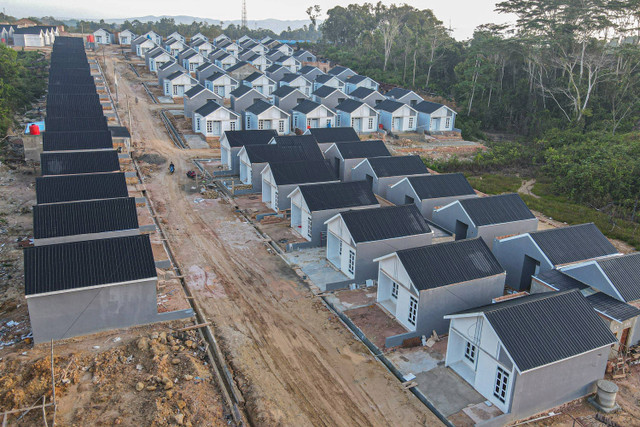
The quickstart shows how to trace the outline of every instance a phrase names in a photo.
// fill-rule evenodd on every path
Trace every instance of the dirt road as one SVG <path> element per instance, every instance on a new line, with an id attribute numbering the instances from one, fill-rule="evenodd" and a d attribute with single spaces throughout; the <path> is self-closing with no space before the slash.
<path id="1" fill-rule="evenodd" d="M 115 57 L 121 96 L 137 97 L 140 102 L 132 104 L 132 136 L 140 154 L 156 153 L 176 163 L 176 175 L 169 175 L 164 168 L 155 168 L 145 180 L 148 192 L 161 217 L 177 259 L 187 277 L 188 285 L 201 304 L 212 324 L 233 369 L 234 377 L 246 400 L 249 415 L 257 425 L 439 425 L 438 419 L 407 391 L 402 390 L 399 383 L 323 305 L 280 258 L 270 253 L 253 228 L 236 215 L 233 208 L 220 199 L 194 203 L 195 195 L 186 193 L 179 181 L 186 171 L 192 168 L 189 158 L 216 156 L 217 150 L 179 150 L 172 144 L 156 114 L 150 111 L 150 101 L 136 77 L 119 57 Z"/>

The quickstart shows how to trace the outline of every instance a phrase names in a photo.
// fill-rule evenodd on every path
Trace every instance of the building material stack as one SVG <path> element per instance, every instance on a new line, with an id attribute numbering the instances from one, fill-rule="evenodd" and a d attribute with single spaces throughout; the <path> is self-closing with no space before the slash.
<path id="1" fill-rule="evenodd" d="M 127 181 L 137 180 L 134 173 L 121 172 L 120 159 L 129 156 L 117 150 L 108 127 L 102 101 L 96 85 L 100 70 L 89 65 L 81 38 L 58 37 L 52 50 L 44 136 L 41 158 L 42 176 L 36 179 L 36 205 L 34 209 L 34 246 L 25 249 L 25 289 L 34 341 L 40 343 L 105 330 L 186 317 L 192 314 L 191 310 L 158 314 L 156 294 L 157 273 L 149 235 L 141 233 L 137 215 L 136 199 L 129 196 Z"/>

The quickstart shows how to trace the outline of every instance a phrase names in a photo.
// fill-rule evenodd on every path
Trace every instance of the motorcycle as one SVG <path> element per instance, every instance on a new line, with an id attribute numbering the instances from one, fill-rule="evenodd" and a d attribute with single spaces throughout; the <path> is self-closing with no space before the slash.
<path id="1" fill-rule="evenodd" d="M 196 172 L 192 170 L 191 170 L 186 173 L 187 177 L 189 177 L 191 179 L 195 180 L 196 178 Z"/>
<path id="2" fill-rule="evenodd" d="M 173 163 L 171 163 L 169 167 L 170 174 L 173 174 L 175 171 L 175 167 Z"/>

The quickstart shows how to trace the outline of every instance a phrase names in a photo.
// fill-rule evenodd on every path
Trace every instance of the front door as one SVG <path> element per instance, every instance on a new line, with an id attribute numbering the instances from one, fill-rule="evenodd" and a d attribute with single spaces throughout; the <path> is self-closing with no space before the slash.
<path id="1" fill-rule="evenodd" d="M 219 121 L 214 121 L 213 124 L 213 130 L 212 134 L 217 136 L 220 135 L 221 131 L 221 122 Z"/>
<path id="2" fill-rule="evenodd" d="M 397 117 L 393 119 L 394 123 L 393 126 L 393 130 L 397 131 L 401 131 L 402 129 L 402 119 L 398 117 Z"/>
<path id="3" fill-rule="evenodd" d="M 462 240 L 467 238 L 468 226 L 469 225 L 458 220 L 456 220 L 455 233 L 455 240 Z"/>
<path id="4" fill-rule="evenodd" d="M 336 176 L 340 176 L 340 159 L 336 157 L 335 159 L 334 157 L 334 167 L 336 175 Z"/>
<path id="5" fill-rule="evenodd" d="M 311 122 L 311 128 L 317 128 L 319 127 L 319 123 L 318 119 L 313 119 L 309 122 Z"/>
<path id="6" fill-rule="evenodd" d="M 630 328 L 625 328 L 622 332 L 622 334 L 620 340 L 620 350 L 625 352 L 627 348 L 627 344 L 629 336 Z"/>
<path id="7" fill-rule="evenodd" d="M 360 118 L 355 118 L 354 120 L 354 124 L 353 126 L 355 131 L 359 133 L 360 133 L 362 129 L 361 130 L 361 125 L 362 119 Z"/>
<path id="8" fill-rule="evenodd" d="M 529 291 L 531 284 L 531 277 L 539 272 L 540 262 L 537 260 L 525 254 L 523 264 L 522 273 L 520 281 L 520 291 Z"/>

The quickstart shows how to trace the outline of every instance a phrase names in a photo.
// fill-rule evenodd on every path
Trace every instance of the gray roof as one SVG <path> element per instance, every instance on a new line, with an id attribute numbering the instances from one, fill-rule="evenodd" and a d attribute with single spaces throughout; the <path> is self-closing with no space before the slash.
<path id="1" fill-rule="evenodd" d="M 437 103 L 436 103 L 428 101 L 422 101 L 414 106 L 413 108 L 420 112 L 428 114 L 430 114 L 442 107 L 445 105 Z"/>
<path id="2" fill-rule="evenodd" d="M 635 301 L 640 300 L 640 252 L 638 252 L 596 261 L 613 285 L 618 291 L 625 301 Z"/>
<path id="3" fill-rule="evenodd" d="M 378 157 L 391 156 L 391 154 L 382 140 L 365 140 L 361 141 L 348 142 L 340 142 L 335 144 L 343 159 L 352 159 Z"/>
<path id="4" fill-rule="evenodd" d="M 346 67 L 342 66 L 336 66 L 334 67 L 328 71 L 328 74 L 333 75 L 338 75 L 346 71 L 350 71 L 354 72 L 352 70 Z"/>
<path id="5" fill-rule="evenodd" d="M 322 153 L 315 141 L 304 140 L 297 143 L 287 143 L 260 145 L 251 145 L 244 147 L 251 163 L 287 162 L 310 160 L 324 160 Z"/>
<path id="6" fill-rule="evenodd" d="M 351 113 L 357 109 L 365 105 L 364 102 L 352 99 L 345 99 L 345 100 L 338 104 L 335 108 L 337 110 L 343 111 L 349 113 Z M 323 86 L 323 88 L 325 87 L 327 86 Z"/>
<path id="7" fill-rule="evenodd" d="M 607 326 L 595 312 L 584 296 L 577 290 L 562 292 L 549 292 L 517 298 L 464 311 L 456 314 L 475 313 L 484 313 L 486 317 L 519 370 L 523 372 L 553 363 L 613 344 L 617 341 Z"/>
<path id="8" fill-rule="evenodd" d="M 292 73 L 285 73 L 281 79 L 280 81 L 289 83 L 290 82 L 291 82 L 298 78 L 302 78 L 304 80 L 308 80 L 303 76 L 298 74 Z"/>
<path id="9" fill-rule="evenodd" d="M 319 69 L 318 68 L 314 66 L 306 65 L 307 66 L 302 66 L 299 71 L 299 74 L 302 75 L 308 74 L 308 73 L 317 69 L 318 71 Z M 296 51 L 293 56 L 295 57 L 300 56 L 295 54 L 297 54 L 306 52 L 303 50 L 301 51 Z"/>
<path id="10" fill-rule="evenodd" d="M 593 223 L 584 224 L 552 229 L 529 233 L 531 237 L 554 265 L 558 265 L 595 258 L 618 253 L 616 249 L 610 242 Z"/>
<path id="11" fill-rule="evenodd" d="M 589 286 L 578 280 L 558 270 L 552 269 L 537 274 L 532 277 L 552 287 L 558 291 L 563 291 L 575 289 L 583 290 L 589 288 Z"/>
<path id="12" fill-rule="evenodd" d="M 322 98 L 325 98 L 337 91 L 338 91 L 338 89 L 330 86 L 324 85 L 319 88 L 312 93 L 312 95 Z"/>
<path id="13" fill-rule="evenodd" d="M 407 236 L 431 233 L 431 230 L 426 221 L 414 204 L 409 205 L 397 206 L 391 206 L 376 208 L 352 210 L 340 213 L 354 241 L 357 243 L 382 240 Z"/>
<path id="14" fill-rule="evenodd" d="M 477 194 L 462 173 L 452 173 L 450 174 L 440 174 L 424 176 L 409 177 L 408 180 L 418 196 L 421 200 L 446 197 L 469 195 Z"/>
<path id="15" fill-rule="evenodd" d="M 352 127 L 334 127 L 330 128 L 313 128 L 308 131 L 316 138 L 319 144 L 320 143 L 350 142 L 359 140 L 358 135 Z"/>
<path id="16" fill-rule="evenodd" d="M 186 73 L 182 71 L 177 71 L 164 78 L 168 80 L 173 80 L 183 75 L 186 75 Z"/>
<path id="17" fill-rule="evenodd" d="M 229 143 L 230 147 L 238 147 L 261 144 L 268 144 L 271 139 L 277 136 L 277 132 L 272 129 L 267 130 L 247 130 L 225 131 L 224 135 Z"/>
<path id="18" fill-rule="evenodd" d="M 224 107 L 212 100 L 208 100 L 206 104 L 196 110 L 195 113 L 196 113 L 204 117 L 208 116 L 208 115 L 217 110 Z"/>
<path id="19" fill-rule="evenodd" d="M 536 218 L 517 193 L 506 194 L 486 197 L 482 197 L 458 200 L 471 219 L 476 226 L 481 226 L 493 224 L 499 224 L 531 219 Z"/>
<path id="20" fill-rule="evenodd" d="M 305 99 L 292 109 L 295 111 L 297 111 L 303 114 L 307 114 L 321 106 L 322 105 L 314 101 L 307 99 Z"/>
<path id="21" fill-rule="evenodd" d="M 618 300 L 602 292 L 598 292 L 594 294 L 587 296 L 587 300 L 595 310 L 603 315 L 619 322 L 623 322 L 634 317 L 640 316 L 640 309 L 637 308 L 627 303 Z"/>
<path id="22" fill-rule="evenodd" d="M 260 72 L 255 72 L 244 78 L 245 81 L 250 82 L 256 80 L 261 77 L 266 77 L 265 75 Z"/>
<path id="23" fill-rule="evenodd" d="M 321 83 L 325 83 L 336 77 L 332 75 L 326 74 L 321 74 L 316 77 L 315 82 Z"/>
<path id="24" fill-rule="evenodd" d="M 183 94 L 187 97 L 191 98 L 195 96 L 204 91 L 209 91 L 205 87 L 199 84 L 194 86 Z"/>
<path id="25" fill-rule="evenodd" d="M 349 83 L 356 84 L 364 81 L 367 79 L 369 79 L 369 77 L 361 75 L 356 74 L 347 78 L 346 82 Z"/>
<path id="26" fill-rule="evenodd" d="M 386 99 L 375 106 L 376 109 L 385 111 L 393 113 L 401 108 L 406 105 L 400 102 L 389 99 Z"/>
<path id="27" fill-rule="evenodd" d="M 413 155 L 413 156 L 376 157 L 367 159 L 377 177 L 381 177 L 404 176 L 422 174 L 428 174 L 429 172 L 420 156 Z"/>
<path id="28" fill-rule="evenodd" d="M 165 70 L 173 66 L 178 66 L 176 67 L 184 68 L 174 60 L 174 61 L 167 62 L 163 64 L 159 67 L 159 70 Z"/>
<path id="29" fill-rule="evenodd" d="M 375 90 L 369 88 L 363 87 L 358 87 L 358 88 L 350 93 L 350 96 L 360 99 L 365 99 L 369 96 L 375 93 L 378 93 L 382 98 L 382 94 L 379 92 Z"/>
<path id="30" fill-rule="evenodd" d="M 275 136 L 273 139 L 275 144 L 279 144 L 294 145 L 305 142 L 311 142 L 317 145 L 317 141 L 313 135 L 284 135 L 282 136 Z"/>
<path id="31" fill-rule="evenodd" d="M 501 274 L 505 271 L 482 239 L 478 238 L 443 243 L 402 250 L 396 252 L 415 287 L 421 291 Z"/>
<path id="32" fill-rule="evenodd" d="M 231 92 L 230 91 L 230 95 L 236 97 L 234 98 L 239 98 L 245 95 L 249 92 L 253 90 L 254 89 L 244 84 L 240 84 L 236 89 Z"/>
<path id="33" fill-rule="evenodd" d="M 297 88 L 285 85 L 283 85 L 272 93 L 273 96 L 280 97 L 280 98 L 285 97 L 289 95 L 293 92 L 299 89 L 297 89 Z"/>
<path id="34" fill-rule="evenodd" d="M 36 198 L 38 204 L 52 203 L 125 197 L 129 196 L 124 174 L 121 172 L 109 172 L 107 173 L 96 173 L 69 175 L 38 177 L 36 179 Z"/>
<path id="35" fill-rule="evenodd" d="M 316 160 L 312 161 L 278 162 L 270 162 L 269 165 L 275 181 L 277 185 L 304 184 L 309 183 L 334 181 L 338 180 L 333 171 L 324 160 Z"/>
<path id="36" fill-rule="evenodd" d="M 396 87 L 385 93 L 385 96 L 390 97 L 395 99 L 399 99 L 411 93 L 412 91 L 407 89 Z"/>
<path id="37" fill-rule="evenodd" d="M 60 175 L 120 171 L 120 166 L 118 156 L 116 150 L 100 150 L 98 151 L 49 152 L 43 152 L 41 155 L 41 168 L 43 176 L 50 175 Z"/>
<path id="38" fill-rule="evenodd" d="M 268 67 L 265 71 L 271 73 L 275 72 L 276 71 L 281 68 L 285 69 L 285 70 L 287 69 L 278 64 L 272 64 L 272 65 Z"/>
<path id="39" fill-rule="evenodd" d="M 373 192 L 370 185 L 365 181 L 354 181 L 352 182 L 347 182 L 305 185 L 299 187 L 303 197 L 308 207 L 311 212 L 324 210 L 354 208 L 355 207 L 377 205 L 378 201 Z"/>
<path id="40" fill-rule="evenodd" d="M 229 73 L 235 71 L 243 67 L 248 66 L 254 68 L 256 68 L 252 65 L 247 62 L 243 61 L 240 61 L 230 67 L 226 70 L 228 74 Z"/>
<path id="41" fill-rule="evenodd" d="M 264 112 L 273 107 L 278 108 L 271 104 L 261 99 L 260 99 L 255 102 L 255 103 L 248 107 L 247 107 L 245 111 L 253 114 L 258 115 Z"/>

